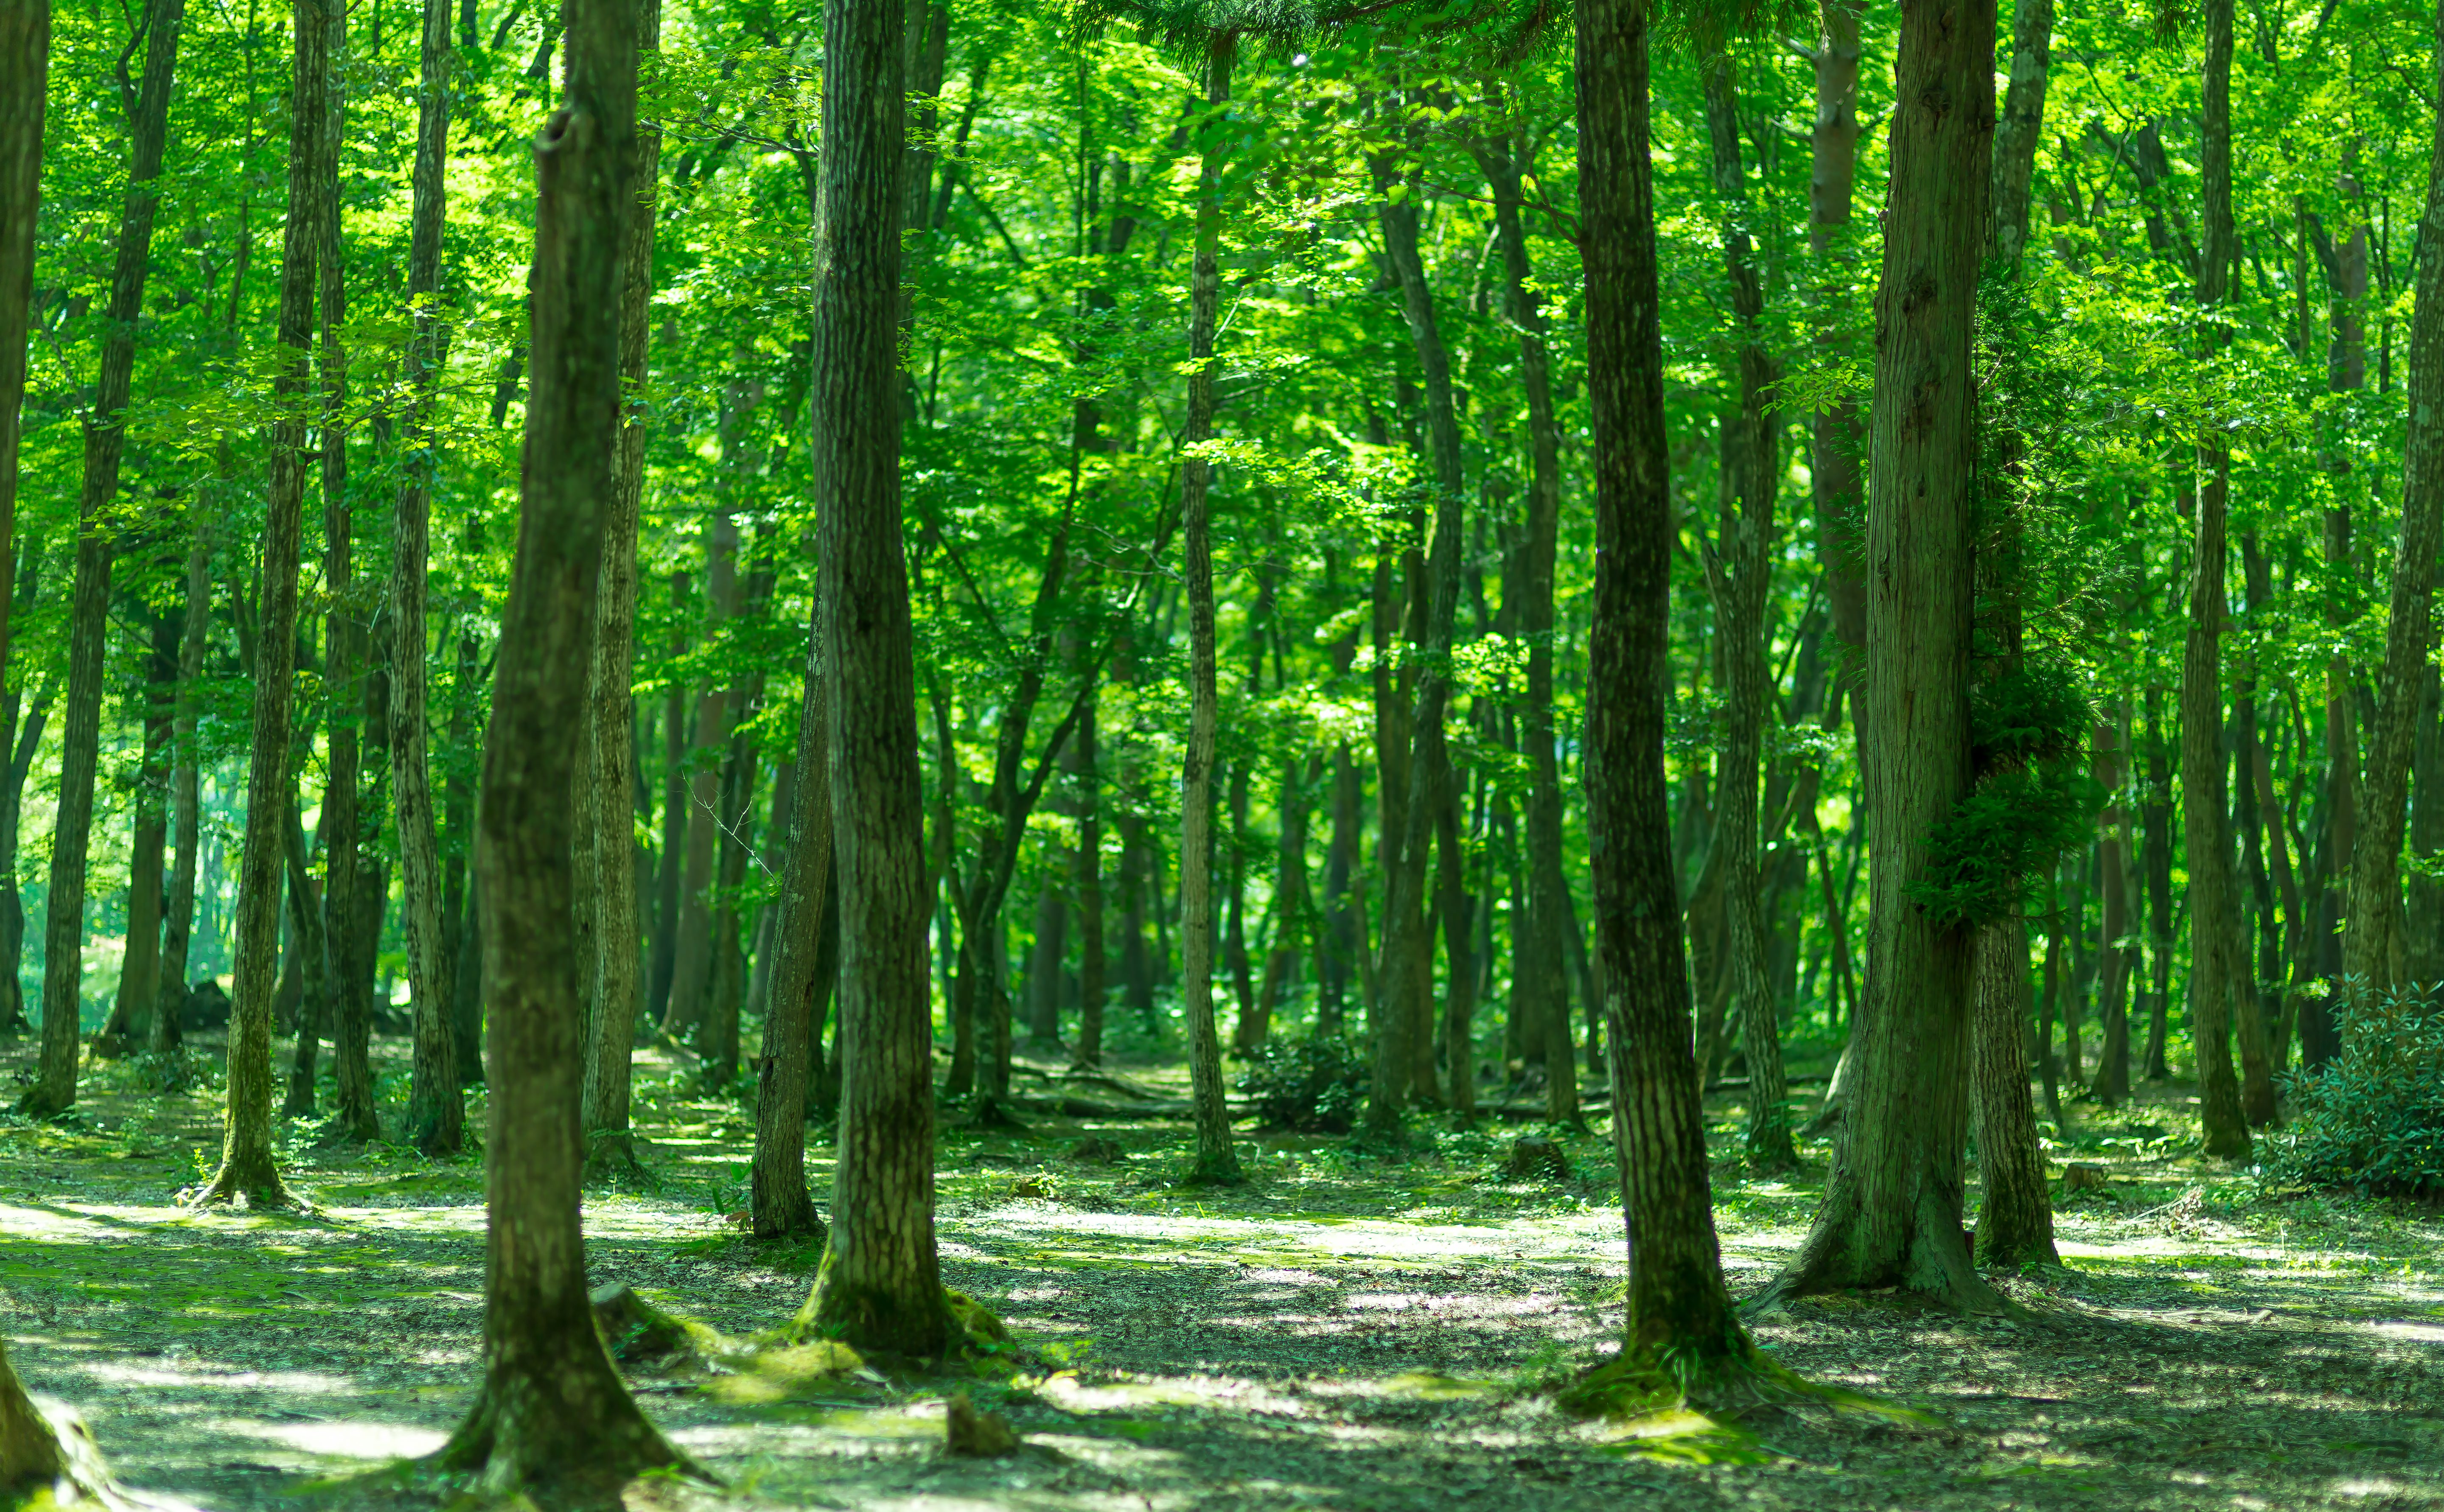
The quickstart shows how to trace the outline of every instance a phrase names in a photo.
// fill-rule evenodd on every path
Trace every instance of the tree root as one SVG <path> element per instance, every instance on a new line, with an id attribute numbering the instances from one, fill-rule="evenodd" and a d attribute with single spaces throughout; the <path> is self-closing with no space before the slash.
<path id="1" fill-rule="evenodd" d="M 303 1214 L 311 1210 L 310 1205 L 287 1190 L 272 1162 L 267 1157 L 259 1161 L 225 1161 L 210 1182 L 183 1196 L 183 1206 L 195 1209 L 215 1206 L 244 1207 L 247 1211 L 282 1211 Z"/>
<path id="2" fill-rule="evenodd" d="M 1737 1461 L 1748 1455 L 1751 1443 L 1744 1423 L 1799 1407 L 1814 1406 L 1919 1426 L 1934 1426 L 1932 1416 L 1845 1389 L 1806 1380 L 1744 1339 L 1731 1353 L 1701 1356 L 1696 1351 L 1631 1347 L 1588 1371 L 1555 1394 L 1555 1405 L 1568 1416 L 1607 1421 L 1623 1440 L 1675 1440 L 1672 1457 Z"/>
<path id="3" fill-rule="evenodd" d="M 720 1481 L 670 1443 L 624 1393 L 575 1393 L 595 1400 L 583 1405 L 573 1404 L 568 1393 L 505 1392 L 489 1377 L 472 1410 L 448 1443 L 421 1464 L 428 1470 L 468 1478 L 467 1487 L 480 1497 L 497 1498 L 554 1512 L 621 1512 L 624 1488 L 641 1473 L 667 1469 L 717 1487 Z"/>
<path id="4" fill-rule="evenodd" d="M 0 1354 L 0 1505 L 28 1512 L 53 1507 L 93 1507 L 107 1512 L 140 1512 L 177 1506 L 118 1485 L 88 1429 L 71 1411 L 56 1403 L 38 1402 L 25 1392 Z"/>
<path id="5" fill-rule="evenodd" d="M 637 1155 L 638 1141 L 630 1130 L 599 1130 L 588 1134 L 583 1180 L 585 1186 L 607 1186 L 617 1189 L 629 1186 L 645 1187 L 653 1185 L 655 1179 Z"/>

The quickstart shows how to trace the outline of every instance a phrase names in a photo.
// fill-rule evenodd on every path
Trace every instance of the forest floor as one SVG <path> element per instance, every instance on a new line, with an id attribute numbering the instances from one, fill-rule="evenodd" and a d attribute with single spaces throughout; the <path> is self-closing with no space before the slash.
<path id="1" fill-rule="evenodd" d="M 2048 1154 L 2105 1167 L 2106 1184 L 2065 1200 L 2057 1221 L 2064 1267 L 2004 1278 L 2026 1318 L 1974 1321 L 1854 1296 L 1801 1302 L 1756 1324 L 1760 1340 L 1798 1374 L 1919 1411 L 1922 1420 L 1806 1409 L 1736 1434 L 1636 1438 L 1558 1415 L 1546 1393 L 1600 1354 L 1617 1324 L 1624 1249 L 1607 1141 L 1569 1134 L 1570 1180 L 1515 1183 L 1497 1173 L 1516 1123 L 1423 1129 L 1409 1155 L 1384 1159 L 1333 1137 L 1247 1135 L 1251 1180 L 1234 1191 L 1182 1191 L 1185 1124 L 1028 1115 L 1028 1132 L 943 1132 L 939 1226 L 945 1279 L 1004 1317 L 1027 1356 L 1016 1378 L 966 1383 L 1025 1435 L 1015 1457 L 967 1461 L 941 1452 L 947 1382 L 844 1382 L 810 1392 L 760 1392 L 752 1377 L 634 1380 L 649 1412 L 728 1489 L 650 1482 L 631 1492 L 632 1506 L 1055 1509 L 1418 1508 L 2444 1508 L 2444 1225 L 2434 1210 L 2262 1189 L 2251 1175 L 2198 1157 L 2192 1087 L 2169 1082 L 2120 1112 L 2075 1105 L 2073 1135 Z M 388 1503 L 344 1476 L 438 1447 L 475 1383 L 485 1260 L 481 1157 L 435 1164 L 399 1149 L 318 1146 L 315 1126 L 292 1127 L 283 1152 L 315 1209 L 306 1217 L 181 1210 L 173 1194 L 208 1172 L 219 1147 L 217 1080 L 164 1099 L 126 1062 L 90 1067 L 79 1111 L 61 1125 L 0 1116 L 0 1329 L 33 1389 L 75 1405 L 126 1483 L 215 1512 L 290 1505 Z M 693 1093 L 680 1068 L 656 1054 L 639 1065 L 639 1130 L 651 1142 L 646 1188 L 588 1199 L 592 1271 L 740 1336 L 787 1319 L 811 1282 L 810 1251 L 759 1246 L 739 1231 L 752 1120 L 739 1100 Z M 1728 1157 L 1716 1170 L 1717 1218 L 1735 1290 L 1754 1290 L 1802 1237 L 1829 1150 L 1815 1143 L 1798 1177 L 1749 1180 Z M 1720 1151 L 1736 1149 L 1737 1094 L 1709 1100 Z M 380 1041 L 385 1092 L 403 1091 L 407 1045 Z M 1127 1075 L 1176 1090 L 1177 1067 L 1139 1057 Z M 32 1042 L 0 1045 L 0 1085 L 30 1060 Z M 1108 1162 L 1070 1157 L 1089 1134 L 1120 1148 Z M 808 1159 L 820 1204 L 831 1168 L 820 1141 Z M 198 1065 L 217 1066 L 217 1038 L 194 1045 Z"/>

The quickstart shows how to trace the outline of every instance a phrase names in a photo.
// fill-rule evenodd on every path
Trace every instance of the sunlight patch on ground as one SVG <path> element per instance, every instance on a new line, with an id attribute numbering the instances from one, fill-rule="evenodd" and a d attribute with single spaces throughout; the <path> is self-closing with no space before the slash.
<path id="1" fill-rule="evenodd" d="M 447 1433 L 427 1428 L 360 1420 L 342 1422 L 272 1423 L 243 1419 L 227 1419 L 206 1425 L 209 1429 L 278 1445 L 313 1456 L 371 1462 L 422 1456 L 437 1450 L 447 1440 Z"/>
<path id="2" fill-rule="evenodd" d="M 2426 1344 L 2444 1344 L 2444 1325 L 2403 1322 L 2379 1322 L 2371 1325 L 2373 1331 L 2384 1337 Z"/>

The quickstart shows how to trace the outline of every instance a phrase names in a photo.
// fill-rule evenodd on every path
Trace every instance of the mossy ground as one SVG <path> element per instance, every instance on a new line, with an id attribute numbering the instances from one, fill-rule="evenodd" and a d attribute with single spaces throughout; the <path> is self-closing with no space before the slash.
<path id="1" fill-rule="evenodd" d="M 1425 1119 L 1398 1157 L 1329 1136 L 1242 1135 L 1243 1187 L 1188 1189 L 1189 1124 L 1026 1115 L 1027 1132 L 964 1130 L 946 1116 L 939 1171 L 944 1279 L 1009 1322 L 1013 1353 L 960 1380 L 775 1368 L 713 1379 L 633 1373 L 645 1411 L 730 1488 L 652 1480 L 632 1505 L 1217 1509 L 1293 1507 L 2444 1508 L 2444 1226 L 2435 1212 L 2341 1198 L 2263 1193 L 2249 1174 L 2198 1157 L 2191 1086 L 2173 1082 L 2121 1115 L 2083 1106 L 2054 1158 L 2103 1165 L 2108 1184 L 2064 1206 L 2064 1270 L 2002 1278 L 2027 1318 L 1972 1321 L 1852 1296 L 1802 1300 L 1756 1325 L 1759 1342 L 1802 1377 L 1925 1413 L 1925 1420 L 1798 1402 L 1726 1429 L 1709 1420 L 1581 1421 L 1552 1397 L 1603 1351 L 1617 1322 L 1622 1239 L 1601 1110 L 1565 1139 L 1573 1183 L 1509 1182 L 1497 1174 L 1513 1123 L 1459 1132 Z M 322 1147 L 309 1125 L 283 1135 L 287 1173 L 314 1206 L 305 1216 L 179 1209 L 172 1194 L 206 1175 L 218 1152 L 216 1041 L 189 1092 L 161 1100 L 135 1062 L 91 1066 L 79 1110 L 65 1126 L 0 1121 L 0 1323 L 32 1386 L 79 1409 L 122 1480 L 213 1509 L 287 1507 L 298 1489 L 435 1448 L 465 1411 L 474 1383 L 484 1262 L 481 1154 L 435 1164 L 398 1147 Z M 593 1282 L 621 1281 L 738 1338 L 786 1323 L 805 1297 L 815 1252 L 758 1245 L 741 1231 L 752 1116 L 739 1097 L 699 1094 L 666 1058 L 646 1057 L 638 1111 L 650 1181 L 588 1200 Z M 1752 1291 L 1800 1239 L 1828 1150 L 1809 1143 L 1800 1174 L 1750 1183 L 1736 1171 L 1737 1102 L 1716 1100 L 1718 1216 L 1735 1292 Z M 1010 1459 L 959 1460 L 940 1453 L 946 1396 L 958 1388 L 1012 1420 L 1028 1447 Z M 387 1128 L 396 1126 L 408 1046 L 380 1041 Z M 1185 1094 L 1178 1067 L 1152 1053 L 1121 1069 L 1175 1097 Z M 810 1131 L 809 1168 L 820 1204 L 830 1175 L 828 1141 Z M 1089 1134 L 1120 1147 L 1114 1161 L 1065 1158 Z M 32 1044 L 0 1043 L 0 1072 L 21 1067 Z"/>

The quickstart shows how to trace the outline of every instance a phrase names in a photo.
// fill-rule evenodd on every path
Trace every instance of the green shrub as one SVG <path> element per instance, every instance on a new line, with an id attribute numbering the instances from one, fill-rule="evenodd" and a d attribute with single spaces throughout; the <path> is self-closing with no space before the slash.
<path id="1" fill-rule="evenodd" d="M 1238 1079 L 1238 1089 L 1255 1099 L 1258 1114 L 1268 1127 L 1303 1132 L 1346 1133 L 1354 1127 L 1369 1083 L 1369 1067 L 1360 1051 L 1339 1037 L 1312 1036 L 1268 1042 Z"/>
<path id="2" fill-rule="evenodd" d="M 2375 1196 L 2444 1197 L 2444 1004 L 2435 986 L 2386 993 L 2352 982 L 2335 1004 L 2341 1049 L 2324 1068 L 2294 1077 L 2290 1086 L 2296 1113 L 2290 1127 L 2274 1143 L 2265 1170 L 2275 1185 L 2354 1189 Z"/>

